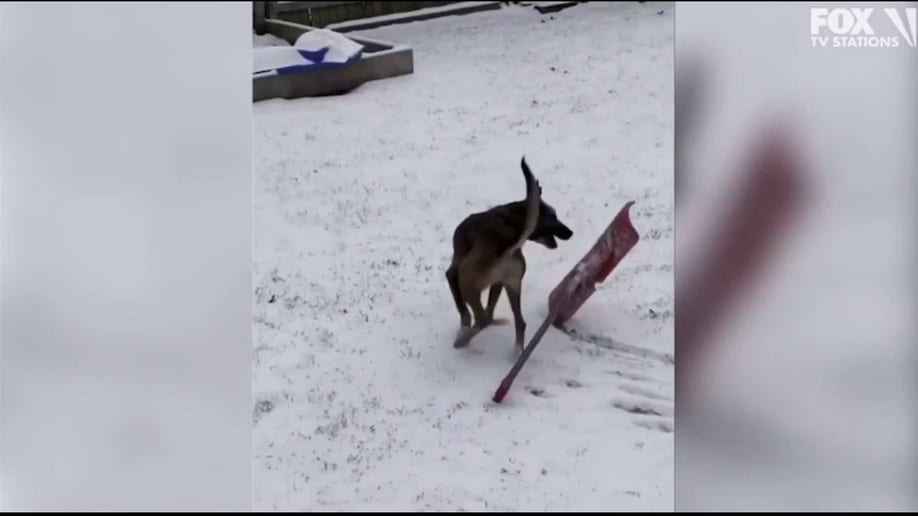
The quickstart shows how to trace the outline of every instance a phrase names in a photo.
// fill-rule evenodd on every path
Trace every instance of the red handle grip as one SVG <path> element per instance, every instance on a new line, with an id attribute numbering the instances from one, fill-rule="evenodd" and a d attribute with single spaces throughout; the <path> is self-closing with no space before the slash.
<path id="1" fill-rule="evenodd" d="M 492 399 L 495 403 L 501 403 L 504 398 L 509 390 L 513 380 L 514 379 L 508 376 L 502 381 L 495 393 Z"/>

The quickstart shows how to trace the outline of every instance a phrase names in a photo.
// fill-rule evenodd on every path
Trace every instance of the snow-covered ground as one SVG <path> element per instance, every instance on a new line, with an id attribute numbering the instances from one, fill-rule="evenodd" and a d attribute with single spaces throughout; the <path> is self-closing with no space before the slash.
<path id="1" fill-rule="evenodd" d="M 360 34 L 414 47 L 415 74 L 366 84 L 346 96 L 257 103 L 254 108 L 255 225 L 254 494 L 257 508 L 356 510 L 673 510 L 673 105 L 673 13 L 671 4 L 584 4 L 550 16 L 522 7 L 380 28 Z M 545 198 L 575 233 L 555 251 L 528 242 L 522 305 L 530 337 L 546 315 L 547 294 L 587 250 L 626 201 L 636 200 L 631 217 L 642 239 L 571 322 L 579 337 L 550 329 L 500 406 L 489 399 L 513 362 L 513 325 L 485 329 L 465 351 L 451 347 L 459 322 L 445 279 L 454 227 L 470 213 L 525 196 L 519 161 L 524 154 L 543 186 Z M 506 297 L 501 298 L 497 316 L 511 317 Z"/>

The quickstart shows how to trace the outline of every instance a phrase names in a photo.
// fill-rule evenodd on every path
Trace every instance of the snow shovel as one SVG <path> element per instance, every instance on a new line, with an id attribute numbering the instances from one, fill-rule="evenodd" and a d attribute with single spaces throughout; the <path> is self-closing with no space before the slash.
<path id="1" fill-rule="evenodd" d="M 629 211 L 634 201 L 626 203 L 590 250 L 551 292 L 548 299 L 549 313 L 493 396 L 493 402 L 501 403 L 515 378 L 551 324 L 558 327 L 571 318 L 574 314 L 595 291 L 595 285 L 603 281 L 638 241 L 639 235 L 631 223 Z"/>

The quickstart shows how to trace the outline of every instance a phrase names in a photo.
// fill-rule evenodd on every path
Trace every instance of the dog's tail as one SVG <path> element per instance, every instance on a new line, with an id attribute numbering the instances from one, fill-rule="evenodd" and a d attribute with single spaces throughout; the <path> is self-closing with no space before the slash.
<path id="1" fill-rule="evenodd" d="M 538 181 L 536 180 L 523 157 L 521 163 L 521 167 L 526 181 L 527 193 L 525 201 L 526 203 L 526 214 L 524 228 L 517 242 L 505 252 L 505 256 L 508 256 L 520 249 L 535 230 L 537 225 L 541 198 L 541 187 Z"/>

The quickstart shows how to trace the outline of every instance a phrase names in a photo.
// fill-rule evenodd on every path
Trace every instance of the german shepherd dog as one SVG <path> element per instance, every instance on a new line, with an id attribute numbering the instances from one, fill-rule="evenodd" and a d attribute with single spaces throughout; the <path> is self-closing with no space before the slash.
<path id="1" fill-rule="evenodd" d="M 473 337 L 492 323 L 502 324 L 507 321 L 494 320 L 493 315 L 502 289 L 506 289 L 515 322 L 515 348 L 518 353 L 523 349 L 526 325 L 521 312 L 520 298 L 523 277 L 526 271 L 526 264 L 521 248 L 528 239 L 552 249 L 557 248 L 556 237 L 566 241 L 573 235 L 572 231 L 558 219 L 555 209 L 541 199 L 542 190 L 523 157 L 521 164 L 527 191 L 525 200 L 502 205 L 470 215 L 457 226 L 453 236 L 453 259 L 446 275 L 460 318 L 461 327 L 454 343 L 455 349 L 467 346 Z M 489 288 L 487 309 L 481 305 L 481 293 Z M 474 314 L 474 326 L 471 325 L 469 306 Z"/>

